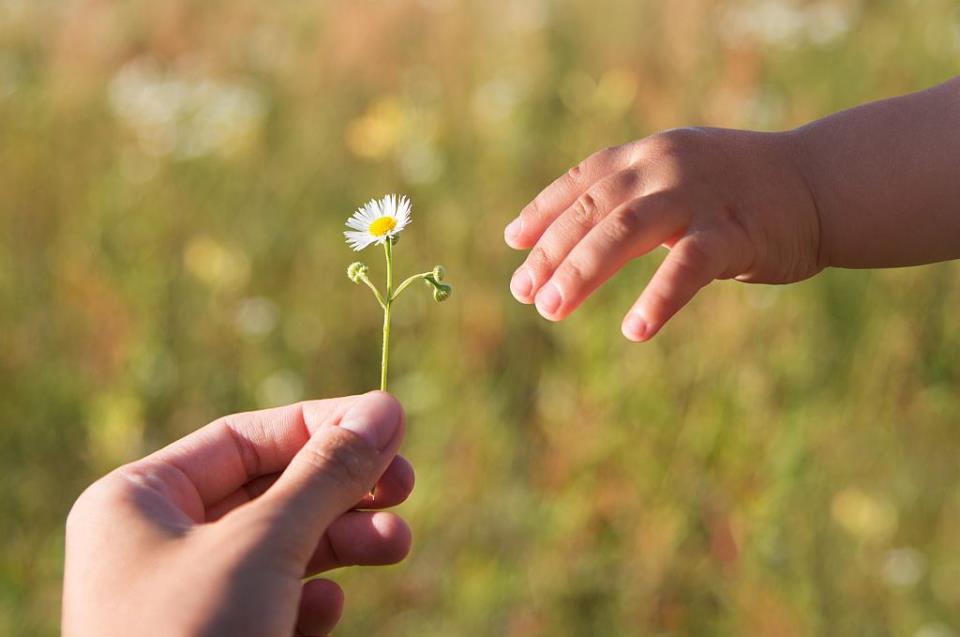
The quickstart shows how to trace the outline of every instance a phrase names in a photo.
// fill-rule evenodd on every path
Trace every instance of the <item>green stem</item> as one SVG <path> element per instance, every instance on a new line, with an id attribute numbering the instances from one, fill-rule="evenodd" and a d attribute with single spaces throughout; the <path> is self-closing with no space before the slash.
<path id="1" fill-rule="evenodd" d="M 383 339 L 381 371 L 381 380 L 380 387 L 381 391 L 386 391 L 389 359 L 389 345 L 390 327 L 391 305 L 394 298 L 393 289 L 392 248 L 392 241 L 388 238 L 384 243 L 385 256 L 386 260 L 386 293 L 383 305 L 384 310 Z"/>
<path id="2" fill-rule="evenodd" d="M 367 285 L 372 291 L 378 303 L 381 307 L 385 309 L 385 303 L 379 291 L 369 280 L 366 276 L 362 276 L 361 281 Z"/>
<path id="3" fill-rule="evenodd" d="M 404 280 L 397 288 L 392 298 L 395 299 L 410 285 L 415 281 L 424 279 L 432 275 L 432 271 L 425 272 L 413 275 Z"/>

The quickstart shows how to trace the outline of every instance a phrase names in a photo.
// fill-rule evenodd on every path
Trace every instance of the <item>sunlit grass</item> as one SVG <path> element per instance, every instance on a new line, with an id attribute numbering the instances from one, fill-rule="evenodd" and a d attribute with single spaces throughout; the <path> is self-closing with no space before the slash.
<path id="1" fill-rule="evenodd" d="M 537 190 L 590 151 L 669 127 L 692 124 L 780 129 L 867 100 L 922 87 L 955 74 L 960 38 L 953 3 L 768 2 L 459 2 L 455 1 L 64 3 L 0 0 L 0 535 L 0 634 L 56 635 L 63 521 L 72 499 L 95 477 L 227 412 L 375 388 L 380 320 L 342 272 L 351 255 L 340 234 L 343 219 L 372 193 L 402 191 L 413 196 L 418 232 L 405 235 L 397 266 L 405 271 L 426 260 L 444 263 L 458 292 L 425 322 L 431 299 L 411 295 L 396 316 L 390 382 L 411 416 L 404 452 L 418 469 L 418 490 L 402 509 L 415 531 L 415 552 L 398 568 L 343 573 L 348 600 L 343 635 L 901 635 L 939 637 L 960 634 L 960 397 L 960 272 L 955 264 L 886 272 L 831 272 L 788 289 L 723 283 L 710 287 L 651 344 L 629 345 L 619 335 L 619 321 L 660 256 L 633 263 L 564 324 L 549 324 L 510 300 L 506 281 L 520 258 L 501 244 L 501 228 Z"/>

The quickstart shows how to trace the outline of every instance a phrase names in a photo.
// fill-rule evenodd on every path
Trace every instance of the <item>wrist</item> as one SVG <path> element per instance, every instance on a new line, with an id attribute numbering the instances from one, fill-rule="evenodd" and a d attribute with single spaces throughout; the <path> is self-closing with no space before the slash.
<path id="1" fill-rule="evenodd" d="M 824 205 L 822 178 L 816 168 L 816 156 L 812 151 L 807 128 L 801 127 L 776 134 L 786 163 L 795 174 L 797 181 L 802 187 L 805 199 L 801 203 L 803 214 L 811 219 L 816 225 L 816 251 L 815 260 L 817 272 L 832 265 L 829 236 L 829 214 Z"/>

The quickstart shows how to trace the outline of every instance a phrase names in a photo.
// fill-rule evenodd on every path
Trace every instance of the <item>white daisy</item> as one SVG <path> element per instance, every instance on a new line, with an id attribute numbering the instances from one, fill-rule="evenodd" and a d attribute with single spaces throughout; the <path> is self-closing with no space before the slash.
<path id="1" fill-rule="evenodd" d="M 359 209 L 347 220 L 346 225 L 353 230 L 343 232 L 349 246 L 358 252 L 374 243 L 381 244 L 398 234 L 411 222 L 411 201 L 405 196 L 390 195 L 384 196 L 381 200 L 372 199 Z"/>

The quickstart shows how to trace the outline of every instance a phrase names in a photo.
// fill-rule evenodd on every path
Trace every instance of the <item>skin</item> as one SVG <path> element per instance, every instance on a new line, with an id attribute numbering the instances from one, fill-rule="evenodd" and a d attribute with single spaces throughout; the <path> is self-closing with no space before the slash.
<path id="1" fill-rule="evenodd" d="M 960 77 L 931 89 L 846 110 L 794 130 L 776 133 L 703 128 L 676 129 L 595 153 L 545 188 L 504 231 L 508 246 L 530 252 L 511 280 L 510 291 L 519 302 L 536 305 L 538 312 L 548 320 L 561 321 L 629 261 L 664 245 L 670 251 L 622 322 L 622 333 L 632 341 L 647 341 L 704 286 L 714 280 L 732 278 L 749 283 L 788 283 L 803 280 L 828 267 L 895 267 L 960 258 Z"/>
<path id="2" fill-rule="evenodd" d="M 62 626 L 65 637 L 244 635 L 248 636 L 325 635 L 333 629 L 342 612 L 343 592 L 330 580 L 315 579 L 305 583 L 302 578 L 346 565 L 396 563 L 408 553 L 411 535 L 405 523 L 392 513 L 368 510 L 396 505 L 409 495 L 414 481 L 411 465 L 396 454 L 405 426 L 401 407 L 389 394 L 374 392 L 365 395 L 309 402 L 222 418 L 144 459 L 119 468 L 91 486 L 79 498 L 68 516 Z M 376 483 L 376 499 L 368 494 Z"/>

